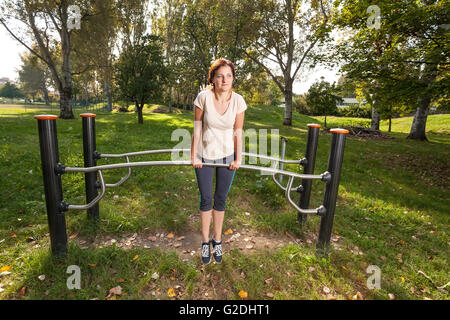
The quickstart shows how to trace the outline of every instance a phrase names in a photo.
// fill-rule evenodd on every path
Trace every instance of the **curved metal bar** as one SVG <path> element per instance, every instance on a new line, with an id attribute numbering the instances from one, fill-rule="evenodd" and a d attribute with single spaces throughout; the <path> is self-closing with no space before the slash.
<path id="1" fill-rule="evenodd" d="M 68 205 L 67 209 L 70 210 L 85 210 L 90 208 L 93 206 L 102 199 L 105 194 L 106 186 L 104 182 L 104 179 L 101 170 L 98 170 L 101 186 L 101 193 L 88 204 L 84 205 Z"/>
<path id="2" fill-rule="evenodd" d="M 122 177 L 120 181 L 114 184 L 105 184 L 105 185 L 107 188 L 116 187 L 121 185 L 130 177 L 131 173 L 131 166 L 130 168 L 129 166 L 127 175 L 124 177 Z M 125 156 L 128 164 L 129 162 L 130 164 L 129 157 L 127 156 Z"/>
<path id="3" fill-rule="evenodd" d="M 315 209 L 303 209 L 297 206 L 290 196 L 291 189 L 294 178 L 293 176 L 290 176 L 289 179 L 285 194 L 289 202 L 295 209 L 301 213 L 306 214 L 319 214 L 319 212 L 323 206 L 320 207 Z"/>
<path id="4" fill-rule="evenodd" d="M 192 151 L 189 149 L 161 149 L 159 150 L 151 150 L 135 152 L 120 154 L 100 154 L 100 158 L 117 158 L 129 156 L 129 157 L 134 156 L 138 156 L 150 154 L 173 153 L 186 152 L 190 153 Z M 244 156 L 255 157 L 269 160 L 278 161 L 283 163 L 294 164 L 300 164 L 300 160 L 286 160 L 273 157 L 256 154 L 244 152 L 241 154 Z"/>
<path id="5" fill-rule="evenodd" d="M 286 187 L 283 187 L 280 182 L 275 178 L 277 177 L 275 177 L 277 173 L 273 173 L 272 176 L 272 178 L 276 185 L 282 189 L 284 191 L 286 191 Z M 299 187 L 296 187 L 291 190 L 292 191 L 298 191 Z M 277 161 L 276 166 L 278 166 L 278 162 Z"/>
<path id="6" fill-rule="evenodd" d="M 100 170 L 105 170 L 121 168 L 130 167 L 155 166 L 178 165 L 186 165 L 190 166 L 192 165 L 191 161 L 147 161 L 143 162 L 135 162 L 103 165 L 92 167 L 83 168 L 75 167 L 65 167 L 64 172 L 92 172 Z M 302 179 L 321 180 L 323 179 L 323 174 L 319 175 L 305 174 L 299 174 L 287 171 L 272 168 L 255 166 L 251 165 L 241 165 L 240 168 L 245 169 L 260 171 L 270 174 L 277 173 Z M 203 163 L 204 166 L 223 167 L 229 167 L 229 164 L 207 163 Z"/>

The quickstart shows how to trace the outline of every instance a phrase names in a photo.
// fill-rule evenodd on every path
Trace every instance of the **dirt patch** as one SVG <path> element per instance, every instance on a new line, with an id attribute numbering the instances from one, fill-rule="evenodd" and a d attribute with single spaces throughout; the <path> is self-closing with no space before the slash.
<path id="1" fill-rule="evenodd" d="M 200 262 L 201 245 L 202 239 L 200 230 L 197 226 L 199 221 L 199 213 L 191 215 L 188 224 L 188 229 L 182 232 L 152 231 L 154 232 L 145 231 L 141 233 L 126 234 L 118 236 L 110 235 L 98 237 L 94 240 L 85 239 L 74 235 L 69 236 L 70 240 L 77 242 L 80 247 L 93 249 L 111 246 L 114 244 L 117 248 L 130 249 L 138 247 L 143 248 L 158 248 L 165 251 L 172 250 L 176 251 L 183 261 L 190 261 L 197 258 Z M 264 249 L 275 249 L 289 244 L 308 245 L 313 245 L 316 238 L 315 233 L 305 233 L 301 240 L 296 238 L 287 232 L 284 234 L 268 234 L 260 232 L 249 227 L 240 227 L 236 229 L 225 230 L 222 239 L 224 256 L 230 253 L 233 248 L 241 250 L 244 254 L 252 254 Z"/>

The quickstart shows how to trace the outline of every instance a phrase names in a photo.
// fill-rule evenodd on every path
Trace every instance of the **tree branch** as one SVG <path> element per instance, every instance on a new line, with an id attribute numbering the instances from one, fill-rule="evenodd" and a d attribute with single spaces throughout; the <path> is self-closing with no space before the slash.
<path id="1" fill-rule="evenodd" d="M 11 31 L 5 24 L 3 19 L 0 19 L 0 23 L 2 24 L 12 37 L 13 37 L 21 44 L 26 48 L 32 53 L 48 65 L 48 61 L 44 58 L 41 55 L 31 48 L 26 44 Z"/>

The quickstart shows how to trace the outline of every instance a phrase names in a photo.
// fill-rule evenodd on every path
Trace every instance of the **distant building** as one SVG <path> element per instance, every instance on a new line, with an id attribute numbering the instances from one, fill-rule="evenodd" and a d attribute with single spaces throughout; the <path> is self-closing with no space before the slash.
<path id="1" fill-rule="evenodd" d="M 0 77 L 0 86 L 2 86 L 6 83 L 9 82 L 13 84 L 15 84 L 15 82 L 6 77 L 2 77 L 1 79 Z"/>
<path id="2" fill-rule="evenodd" d="M 344 100 L 341 102 L 337 103 L 337 107 L 339 108 L 348 107 L 353 105 L 357 105 L 360 106 L 366 104 L 366 100 L 365 99 L 359 100 L 355 98 L 341 98 Z"/>

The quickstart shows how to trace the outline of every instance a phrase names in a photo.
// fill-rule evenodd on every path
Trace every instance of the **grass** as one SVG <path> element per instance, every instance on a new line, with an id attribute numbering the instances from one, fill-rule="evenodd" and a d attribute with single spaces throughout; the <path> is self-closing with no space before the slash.
<path id="1" fill-rule="evenodd" d="M 199 258 L 186 261 L 174 250 L 138 247 L 127 249 L 113 245 L 93 248 L 81 246 L 74 236 L 89 240 L 161 232 L 190 232 L 191 218 L 197 214 L 199 197 L 194 170 L 190 167 L 151 167 L 134 169 L 129 180 L 119 188 L 109 189 L 100 203 L 100 223 L 94 224 L 87 219 L 85 211 L 70 211 L 66 213 L 67 232 L 70 237 L 67 259 L 57 259 L 50 255 L 48 229 L 44 197 L 36 121 L 32 116 L 48 111 L 17 108 L 0 108 L 0 184 L 2 188 L 0 195 L 0 267 L 10 267 L 9 274 L 0 275 L 0 299 L 106 299 L 170 299 L 168 289 L 175 289 L 178 299 L 240 299 L 238 292 L 244 289 L 250 299 L 349 299 L 359 291 L 365 299 L 389 299 L 388 294 L 394 294 L 397 299 L 449 299 L 448 288 L 437 289 L 449 282 L 448 253 L 449 240 L 448 233 L 450 205 L 449 178 L 449 115 L 429 115 L 427 126 L 429 143 L 406 140 L 412 118 L 393 119 L 391 140 L 364 140 L 351 137 L 347 139 L 329 259 L 316 257 L 314 243 L 306 242 L 307 236 L 318 232 L 319 218 L 311 215 L 304 230 L 297 224 L 295 212 L 270 177 L 244 170 L 238 171 L 228 197 L 224 230 L 252 229 L 274 238 L 289 234 L 299 241 L 247 253 L 232 243 L 222 264 L 202 267 Z M 164 106 L 145 107 L 143 125 L 138 125 L 135 113 L 97 113 L 96 123 L 98 151 L 102 153 L 119 153 L 142 150 L 171 148 L 180 142 L 170 140 L 175 129 L 193 132 L 192 112 L 180 112 L 172 114 L 150 112 Z M 245 129 L 267 129 L 270 140 L 271 129 L 278 129 L 280 135 L 288 138 L 286 159 L 301 159 L 306 143 L 306 124 L 323 120 L 319 118 L 293 114 L 293 127 L 282 126 L 284 109 L 251 105 L 246 113 Z M 66 165 L 83 167 L 80 111 L 76 111 L 75 120 L 57 120 L 60 161 Z M 79 174 L 65 174 L 62 178 L 65 201 L 72 204 L 84 204 L 84 177 Z M 315 173 L 325 172 L 327 166 L 330 134 L 320 133 Z M 81 290 L 68 290 L 66 283 L 69 276 L 66 272 L 69 265 L 78 265 L 81 270 Z M 372 264 L 381 269 L 381 289 L 369 290 L 366 283 L 370 275 L 365 271 Z M 323 196 L 323 184 L 314 182 L 310 207 L 319 207 Z M 328 127 L 367 120 L 327 117 Z M 117 182 L 127 169 L 104 172 L 107 183 Z M 167 155 L 155 155 L 150 157 L 135 157 L 132 161 L 169 159 Z M 109 296 L 109 289 L 121 285 L 122 296 Z M 287 165 L 286 170 L 300 171 L 296 165 Z M 181 148 L 189 148 L 191 141 L 187 139 Z M 117 159 L 100 161 L 106 163 L 123 162 Z M 387 130 L 384 121 L 380 129 Z"/>

